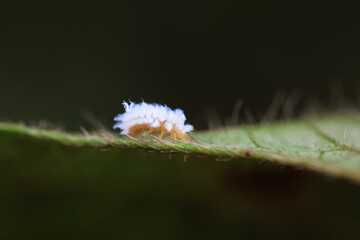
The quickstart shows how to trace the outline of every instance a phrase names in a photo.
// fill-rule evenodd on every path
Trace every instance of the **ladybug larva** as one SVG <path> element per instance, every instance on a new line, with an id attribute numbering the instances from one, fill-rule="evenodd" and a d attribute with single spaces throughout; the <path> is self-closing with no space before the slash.
<path id="1" fill-rule="evenodd" d="M 179 138 L 185 141 L 190 142 L 190 137 L 185 133 L 187 133 L 193 130 L 193 126 L 189 124 L 185 124 L 186 117 L 181 109 L 172 110 L 165 105 L 155 104 L 149 104 L 144 102 L 137 104 L 132 102 L 128 103 L 124 101 L 123 105 L 125 109 L 125 113 L 117 115 L 114 119 L 117 123 L 113 127 L 114 129 L 118 128 L 122 130 L 120 134 L 128 135 L 135 137 L 144 130 L 146 130 L 142 136 L 143 142 L 145 136 L 153 132 L 160 132 L 159 141 L 163 138 L 164 135 L 168 133 L 172 138 L 176 140 Z"/>

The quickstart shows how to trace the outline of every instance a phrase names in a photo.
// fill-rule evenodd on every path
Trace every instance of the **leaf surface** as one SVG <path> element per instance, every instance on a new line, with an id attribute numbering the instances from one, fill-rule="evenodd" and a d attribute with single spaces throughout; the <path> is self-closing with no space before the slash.
<path id="1" fill-rule="evenodd" d="M 166 153 L 171 154 L 176 152 L 181 153 L 185 161 L 190 156 L 203 157 L 212 156 L 219 160 L 228 160 L 235 159 L 251 161 L 253 159 L 279 163 L 283 165 L 290 165 L 301 168 L 318 171 L 327 175 L 346 178 L 356 182 L 360 183 L 360 115 L 355 113 L 340 113 L 313 118 L 306 118 L 294 121 L 280 122 L 271 124 L 251 125 L 240 126 L 200 132 L 196 132 L 192 134 L 193 139 L 191 143 L 175 142 L 167 137 L 160 144 L 155 136 L 148 137 L 144 143 L 137 139 L 116 135 L 115 133 L 104 130 L 100 133 L 82 134 L 72 134 L 59 131 L 53 131 L 29 127 L 21 125 L 6 123 L 0 123 L 0 135 L 6 133 L 10 136 L 16 135 L 29 137 L 47 142 L 54 142 L 76 147 L 85 146 L 92 148 L 103 148 L 108 150 L 123 149 L 137 149 L 141 151 L 154 151 L 160 154 Z M 11 151 L 11 143 L 6 141 L 3 136 L 3 143 L 0 149 L 0 156 Z"/>

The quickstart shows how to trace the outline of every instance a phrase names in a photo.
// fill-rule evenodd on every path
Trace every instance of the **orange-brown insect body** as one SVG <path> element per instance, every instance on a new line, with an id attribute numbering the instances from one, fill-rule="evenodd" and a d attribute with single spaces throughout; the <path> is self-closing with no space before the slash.
<path id="1" fill-rule="evenodd" d="M 175 126 L 169 131 L 165 128 L 165 124 L 164 122 L 160 123 L 160 127 L 153 128 L 148 124 L 137 124 L 129 128 L 129 135 L 133 137 L 135 137 L 141 132 L 145 130 L 148 130 L 142 134 L 142 141 L 144 141 L 144 137 L 149 134 L 153 132 L 160 132 L 159 138 L 159 142 L 162 139 L 165 134 L 170 134 L 171 137 L 176 140 L 179 138 L 183 140 L 184 141 L 188 142 L 190 141 L 190 137 L 186 134 L 181 133 Z"/>

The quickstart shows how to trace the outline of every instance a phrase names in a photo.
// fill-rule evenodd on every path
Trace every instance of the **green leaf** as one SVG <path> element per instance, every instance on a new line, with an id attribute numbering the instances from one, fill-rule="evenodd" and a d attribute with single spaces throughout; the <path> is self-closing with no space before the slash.
<path id="1" fill-rule="evenodd" d="M 104 130 L 97 133 L 68 133 L 25 126 L 20 124 L 0 123 L 0 239 L 21 239 L 42 236 L 47 239 L 71 237 L 105 239 L 238 239 L 247 236 L 253 238 L 282 239 L 286 236 L 305 238 L 316 236 L 339 239 L 358 239 L 360 188 L 341 179 L 345 178 L 359 184 L 360 167 L 359 150 L 359 114 L 337 114 L 288 122 L 234 127 L 194 133 L 191 143 L 175 142 L 168 137 L 159 144 L 155 136 L 147 138 L 145 143 Z M 302 169 L 313 170 L 324 174 L 318 174 L 313 171 L 299 171 L 287 165 Z M 323 175 L 331 175 L 335 178 L 328 178 Z"/>
<path id="2" fill-rule="evenodd" d="M 172 153 L 180 153 L 184 161 L 194 156 L 199 157 L 213 156 L 218 160 L 228 161 L 234 159 L 262 160 L 313 170 L 336 177 L 343 177 L 360 184 L 360 115 L 355 113 L 339 113 L 313 118 L 305 118 L 300 120 L 268 124 L 239 126 L 201 132 L 192 133 L 193 138 L 191 143 L 175 142 L 171 138 L 166 138 L 159 143 L 154 136 L 146 139 L 144 143 L 138 139 L 123 136 L 104 130 L 99 133 L 85 134 L 73 134 L 30 127 L 8 123 L 0 123 L 0 135 L 6 133 L 8 137 L 16 135 L 21 136 L 26 136 L 44 141 L 49 143 L 54 142 L 76 147 L 85 146 L 92 148 L 101 148 L 109 150 L 124 149 L 136 149 L 156 152 L 161 155 L 167 152 L 170 158 Z M 10 153 L 13 146 L 2 137 L 0 151 L 2 155 Z"/>

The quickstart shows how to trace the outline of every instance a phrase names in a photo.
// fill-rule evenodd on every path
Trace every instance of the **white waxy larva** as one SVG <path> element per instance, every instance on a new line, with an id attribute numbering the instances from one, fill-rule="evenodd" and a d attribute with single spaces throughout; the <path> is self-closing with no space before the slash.
<path id="1" fill-rule="evenodd" d="M 134 137 L 144 130 L 148 130 L 143 135 L 143 140 L 145 135 L 155 132 L 160 131 L 159 141 L 162 139 L 163 135 L 169 133 L 171 137 L 175 139 L 179 138 L 185 141 L 190 141 L 189 137 L 186 133 L 193 131 L 193 126 L 189 124 L 185 124 L 186 117 L 181 109 L 172 110 L 165 105 L 155 104 L 149 104 L 144 102 L 137 104 L 132 102 L 128 103 L 124 101 L 123 105 L 125 109 L 125 113 L 117 115 L 114 119 L 116 122 L 113 129 L 117 128 L 121 129 L 121 134 L 129 135 Z"/>

